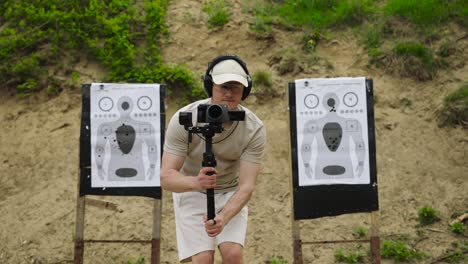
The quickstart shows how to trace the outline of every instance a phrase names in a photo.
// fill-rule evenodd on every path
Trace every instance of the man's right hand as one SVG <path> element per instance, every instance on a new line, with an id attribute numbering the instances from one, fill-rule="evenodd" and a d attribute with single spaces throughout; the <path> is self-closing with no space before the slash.
<path id="1" fill-rule="evenodd" d="M 197 185 L 195 189 L 213 189 L 216 185 L 217 172 L 215 168 L 211 167 L 203 167 L 199 172 L 199 173 L 195 178 L 196 185 Z M 208 175 L 209 173 L 213 173 L 212 175 Z"/>

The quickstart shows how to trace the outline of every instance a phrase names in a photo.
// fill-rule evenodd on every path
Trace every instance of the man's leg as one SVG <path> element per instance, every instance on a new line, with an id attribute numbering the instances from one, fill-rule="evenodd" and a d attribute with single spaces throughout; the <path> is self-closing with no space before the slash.
<path id="1" fill-rule="evenodd" d="M 176 230 L 176 232 L 179 260 L 182 262 L 188 262 L 193 261 L 193 263 L 212 264 L 215 247 L 215 239 L 207 235 L 204 227 L 203 216 L 206 212 L 206 195 L 198 192 L 187 192 L 185 193 L 173 193 Z"/>
<path id="2" fill-rule="evenodd" d="M 214 251 L 204 251 L 192 256 L 192 263 L 195 264 L 213 264 L 214 262 Z"/>
<path id="3" fill-rule="evenodd" d="M 222 256 L 223 262 L 223 264 L 242 264 L 243 262 L 243 248 L 240 244 L 232 242 L 224 242 L 219 245 L 219 249 Z"/>

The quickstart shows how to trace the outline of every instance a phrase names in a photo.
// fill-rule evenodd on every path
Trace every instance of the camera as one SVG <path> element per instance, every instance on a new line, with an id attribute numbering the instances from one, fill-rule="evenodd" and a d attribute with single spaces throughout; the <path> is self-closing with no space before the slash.
<path id="1" fill-rule="evenodd" d="M 222 104 L 202 104 L 198 106 L 198 112 L 197 121 L 200 123 L 221 123 L 229 121 L 243 121 L 245 118 L 245 111 L 229 111 L 226 105 Z"/>
<path id="2" fill-rule="evenodd" d="M 225 122 L 230 121 L 243 121 L 245 118 L 245 111 L 232 111 L 228 110 L 227 106 L 223 104 L 200 104 L 197 109 L 198 110 L 197 119 L 197 123 L 207 123 L 211 125 L 220 125 Z M 179 112 L 179 124 L 184 126 L 187 129 L 193 126 L 192 121 L 192 112 Z"/>

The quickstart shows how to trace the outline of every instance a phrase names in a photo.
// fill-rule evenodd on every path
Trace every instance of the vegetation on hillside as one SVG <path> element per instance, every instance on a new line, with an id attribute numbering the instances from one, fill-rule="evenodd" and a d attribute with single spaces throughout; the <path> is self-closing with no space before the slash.
<path id="1" fill-rule="evenodd" d="M 439 120 L 440 125 L 445 126 L 454 126 L 459 125 L 463 127 L 468 128 L 468 83 L 464 83 L 456 90 L 450 93 L 445 97 Z"/>
<path id="2" fill-rule="evenodd" d="M 83 60 L 99 62 L 107 72 L 104 79 L 95 81 L 124 82 L 154 82 L 167 84 L 170 92 L 177 89 L 179 95 L 187 100 L 203 97 L 203 91 L 193 73 L 180 65 L 166 65 L 160 55 L 160 40 L 169 33 L 165 25 L 166 9 L 170 0 L 108 0 L 104 1 L 92 0 L 64 1 L 54 0 L 7 0 L 0 3 L 0 88 L 15 87 L 19 94 L 25 94 L 46 88 L 49 93 L 56 93 L 65 88 L 78 86 L 81 74 L 75 66 Z M 465 30 L 468 26 L 468 7 L 465 0 L 284 0 L 280 1 L 262 0 L 249 1 L 243 0 L 242 11 L 251 16 L 250 29 L 261 39 L 271 39 L 273 26 L 289 31 L 299 29 L 305 32 L 301 42 L 303 54 L 282 50 L 269 65 L 274 65 L 280 75 L 291 73 L 295 74 L 312 65 L 333 68 L 332 64 L 322 59 L 314 53 L 320 42 L 327 39 L 331 30 L 340 30 L 352 27 L 361 39 L 371 65 L 392 74 L 421 81 L 433 80 L 440 70 L 452 67 L 463 67 L 465 59 L 457 42 L 467 36 L 456 36 L 448 25 L 454 23 Z M 232 5 L 227 0 L 205 0 L 200 8 L 207 14 L 207 28 L 220 30 L 231 18 Z M 462 114 L 458 124 L 468 122 Z M 462 100 L 463 108 L 467 104 Z"/>
<path id="3" fill-rule="evenodd" d="M 254 1 L 244 1 L 244 10 L 252 15 L 251 30 L 261 38 L 266 36 L 271 38 L 273 25 L 287 30 L 299 29 L 305 33 L 301 41 L 304 53 L 300 55 L 307 65 L 313 64 L 331 68 L 330 63 L 318 63 L 322 60 L 314 53 L 320 41 L 327 40 L 330 30 L 337 31 L 351 27 L 358 36 L 368 56 L 370 66 L 379 68 L 387 73 L 420 81 L 426 81 L 434 79 L 441 70 L 461 68 L 465 65 L 466 57 L 463 50 L 458 46 L 458 41 L 465 39 L 468 35 L 455 35 L 454 26 L 466 30 L 468 26 L 468 6 L 464 0 L 389 0 L 385 1 L 369 0 L 289 0 L 277 1 L 258 0 Z M 468 121 L 465 113 L 468 106 L 466 99 L 458 99 L 456 103 L 451 103 L 452 99 L 446 98 L 441 125 L 465 125 Z M 272 58 L 277 64 L 277 69 L 280 75 L 300 71 L 304 64 L 295 51 L 293 57 L 286 52 L 282 55 Z M 459 97 L 467 98 L 462 91 L 458 91 Z"/>
<path id="4" fill-rule="evenodd" d="M 460 52 L 457 48 L 453 34 L 449 34 L 445 27 L 451 22 L 455 22 L 465 29 L 468 25 L 468 7 L 463 0 L 444 1 L 440 0 L 391 0 L 385 1 L 363 0 L 322 0 L 318 1 L 295 0 L 273 1 L 257 0 L 250 4 L 245 1 L 246 10 L 254 17 L 251 22 L 251 29 L 259 35 L 271 33 L 271 25 L 288 29 L 301 29 L 304 33 L 304 48 L 309 51 L 314 51 L 321 38 L 326 38 L 328 31 L 350 27 L 355 27 L 355 31 L 361 36 L 364 47 L 368 52 L 371 64 L 393 73 L 423 81 L 433 79 L 439 69 L 447 66 L 446 58 Z"/>
<path id="5" fill-rule="evenodd" d="M 80 74 L 74 67 L 85 56 L 100 63 L 107 71 L 107 77 L 99 81 L 148 83 L 149 82 L 166 83 L 172 88 L 183 87 L 187 89 L 186 96 L 196 96 L 201 92 L 191 72 L 183 67 L 164 64 L 160 54 L 160 37 L 168 33 L 164 23 L 168 0 L 147 0 L 143 1 L 121 0 L 98 1 L 98 0 L 63 1 L 55 0 L 39 0 L 29 1 L 21 0 L 19 1 L 4 1 L 0 7 L 0 70 L 2 74 L 0 78 L 3 87 L 17 87 L 18 92 L 22 94 L 46 88 L 50 92 L 57 92 L 65 87 L 74 85 Z"/>

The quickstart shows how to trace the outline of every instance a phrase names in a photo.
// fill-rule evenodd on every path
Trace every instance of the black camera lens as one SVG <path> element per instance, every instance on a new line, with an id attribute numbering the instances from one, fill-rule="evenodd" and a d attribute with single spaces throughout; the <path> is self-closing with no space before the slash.
<path id="1" fill-rule="evenodd" d="M 210 120 L 218 120 L 222 118 L 223 114 L 223 110 L 221 106 L 219 105 L 210 105 L 207 110 L 207 115 Z"/>

